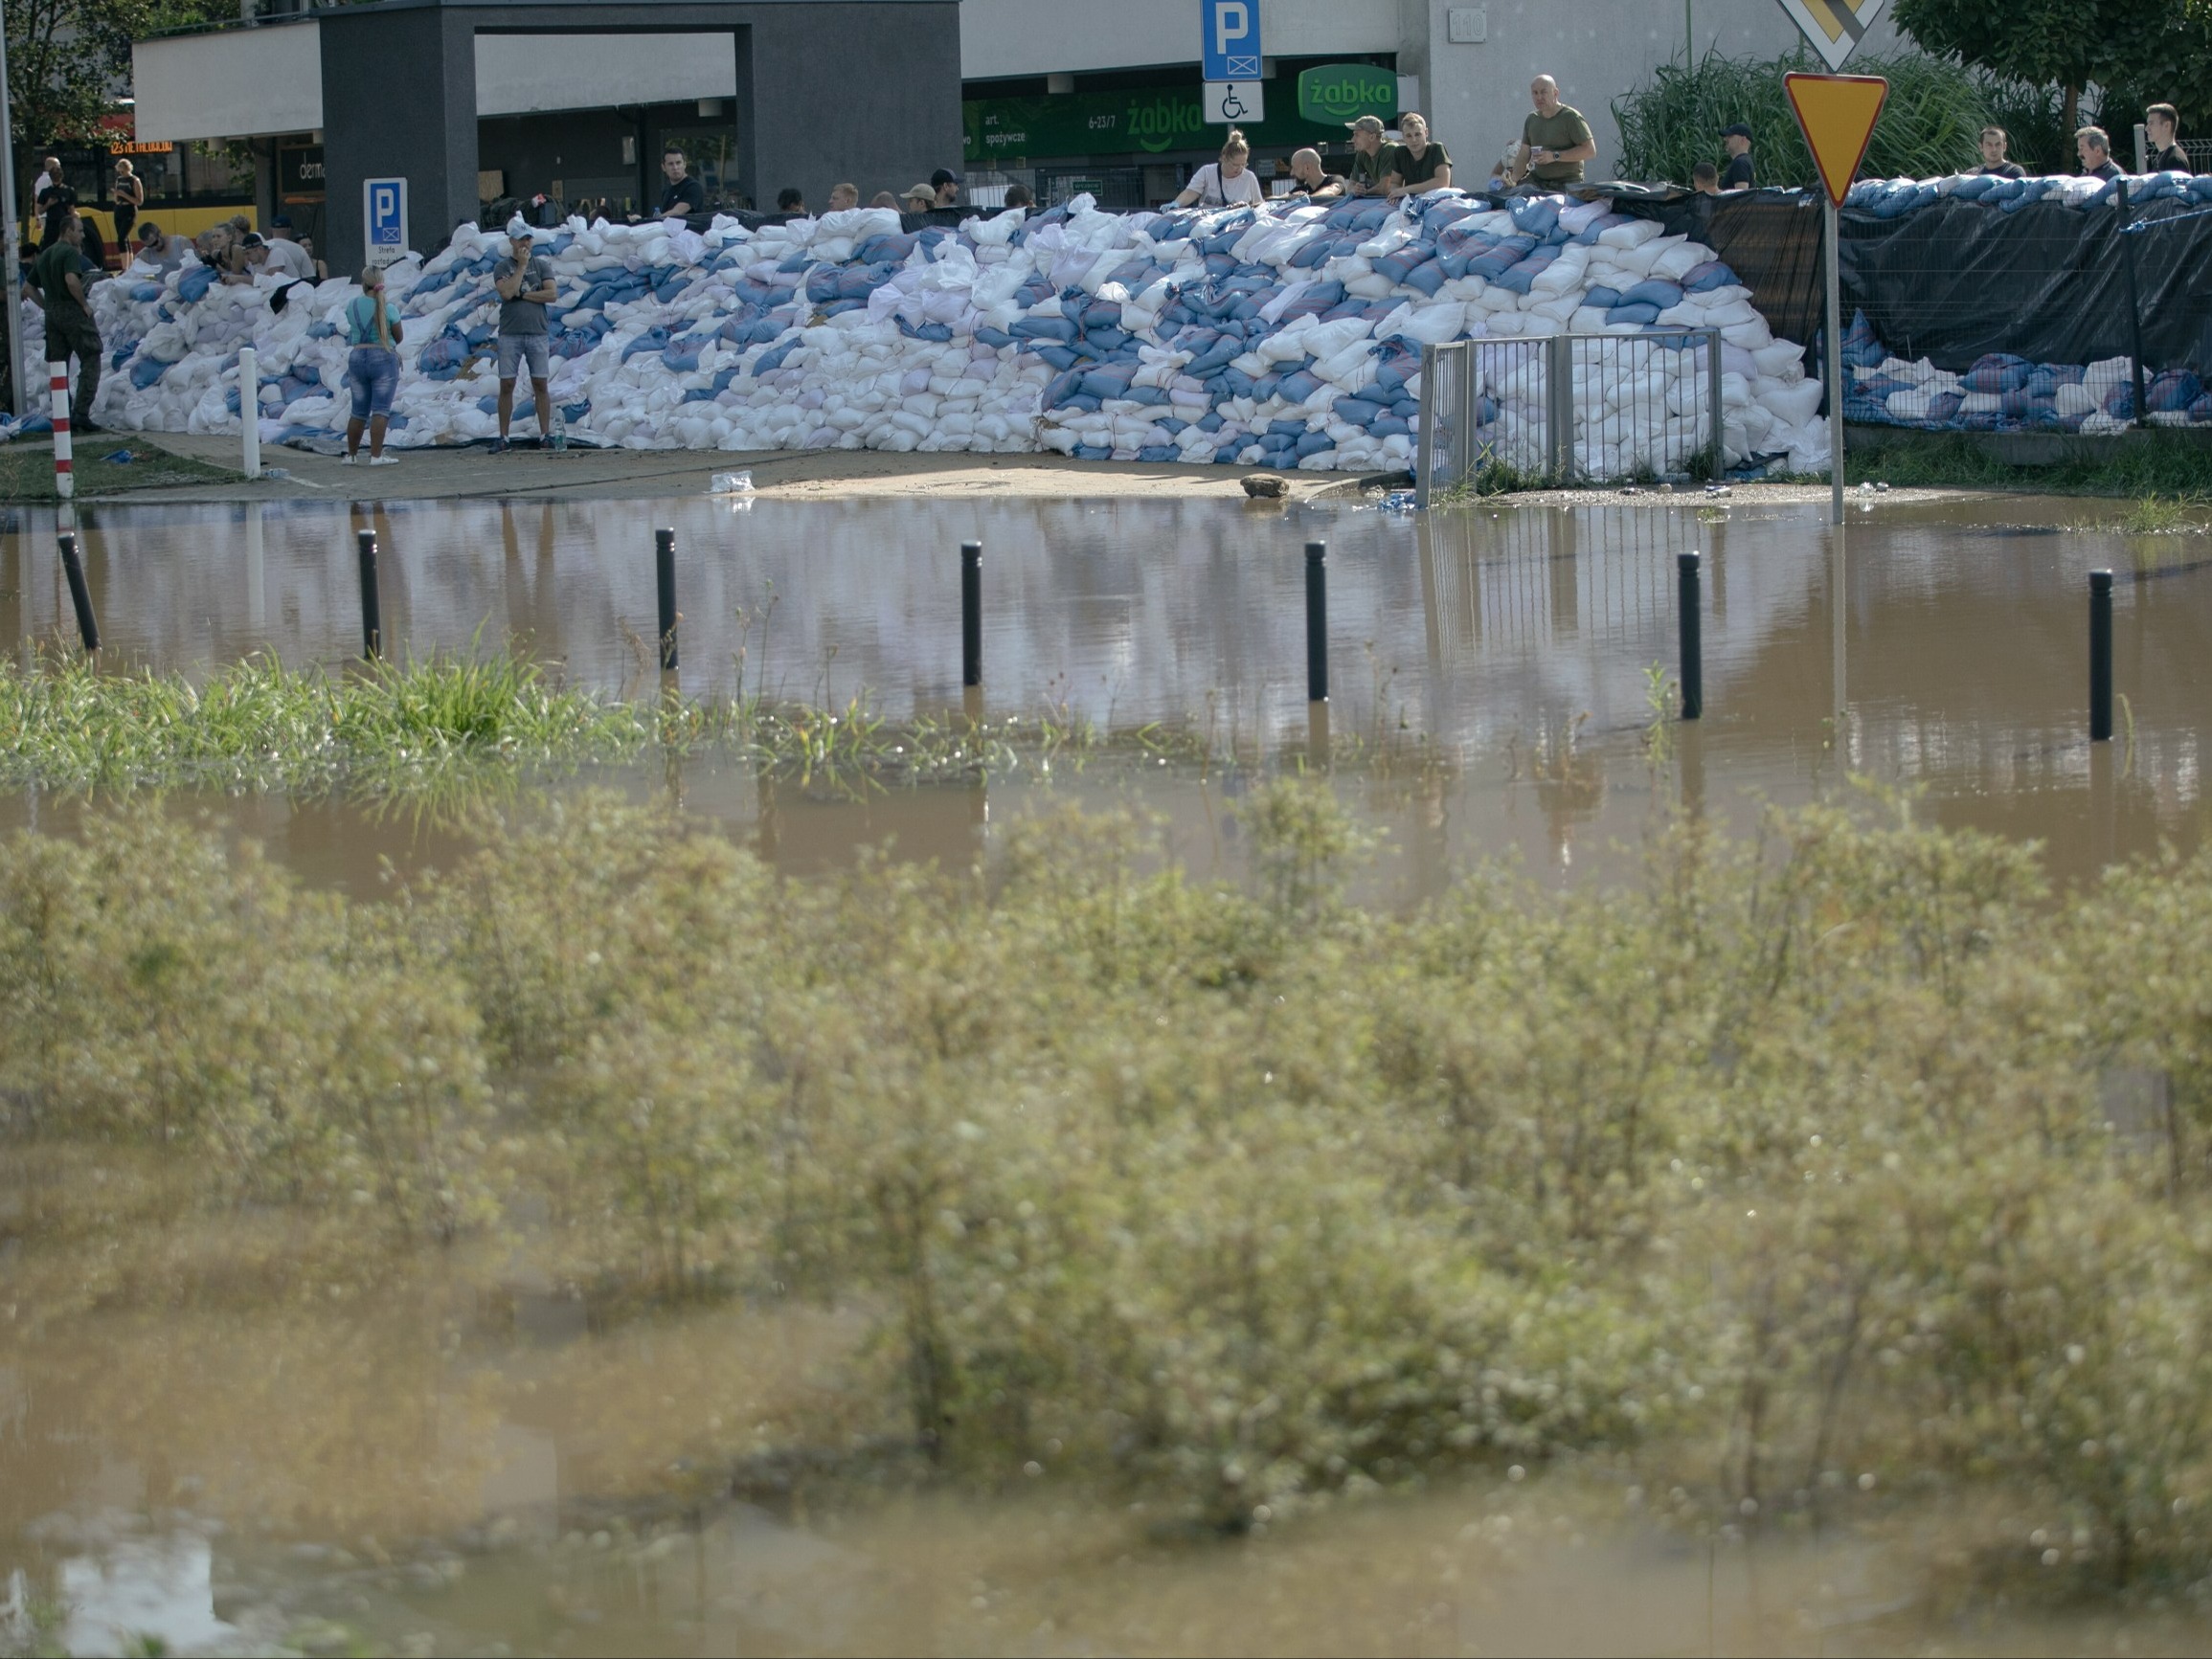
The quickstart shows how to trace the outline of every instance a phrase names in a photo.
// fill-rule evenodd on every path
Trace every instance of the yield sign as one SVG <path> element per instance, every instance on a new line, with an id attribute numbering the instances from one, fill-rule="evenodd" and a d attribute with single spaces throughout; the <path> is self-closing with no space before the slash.
<path id="1" fill-rule="evenodd" d="M 1782 6 L 1832 71 L 1840 69 L 1883 10 L 1886 0 L 1780 0 Z"/>
<path id="2" fill-rule="evenodd" d="M 1830 200 L 1840 209 L 1863 158 L 1888 89 L 1887 80 L 1878 77 L 1819 75 L 1794 72 L 1785 75 L 1785 85 L 1808 145 L 1821 173 Z"/>

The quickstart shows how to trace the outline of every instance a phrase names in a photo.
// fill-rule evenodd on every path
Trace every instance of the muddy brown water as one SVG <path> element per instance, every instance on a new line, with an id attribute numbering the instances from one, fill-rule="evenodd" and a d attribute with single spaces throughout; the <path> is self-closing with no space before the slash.
<path id="1" fill-rule="evenodd" d="M 1122 729 L 1157 720 L 1204 729 L 1247 760 L 1208 769 L 1118 763 L 861 796 L 799 788 L 716 755 L 579 774 L 643 798 L 672 793 L 797 873 L 837 867 L 889 837 L 907 854 L 964 862 L 1019 815 L 1068 800 L 1143 805 L 1166 818 L 1174 855 L 1201 875 L 1241 871 L 1240 796 L 1256 773 L 1304 751 L 1302 543 L 1329 541 L 1335 731 L 1433 748 L 1451 764 L 1344 768 L 1341 787 L 1387 838 L 1366 887 L 1384 900 L 1433 891 L 1473 860 L 1501 855 L 1553 882 L 1624 869 L 1654 817 L 1683 803 L 1742 825 L 1759 806 L 1834 796 L 1854 773 L 1920 792 L 1933 819 L 2043 841 L 2062 877 L 2201 834 L 2200 747 L 2212 708 L 2212 576 L 2203 541 L 2064 530 L 2095 510 L 2076 503 L 1859 504 L 1841 537 L 1812 507 L 1474 509 L 1418 520 L 1358 507 L 1250 508 L 1208 503 L 392 504 L 363 518 L 383 543 L 386 629 L 402 650 L 512 648 L 609 691 L 633 687 L 653 612 L 651 528 L 677 528 L 686 690 L 870 700 L 892 717 L 959 705 L 958 543 L 984 542 L 988 696 L 997 708 L 1062 707 Z M 1603 1471 L 1489 1483 L 1339 1510 L 1240 1541 L 1194 1544 L 1051 1480 L 997 1501 L 811 1499 L 803 1477 L 760 1502 L 733 1503 L 708 1480 L 820 1379 L 860 1323 L 835 1312 L 712 1310 L 598 1330 L 522 1269 L 410 1283 L 344 1306 L 146 1309 L 74 1316 L 24 1336 L 0 1255 L 0 1586 L 74 1652 L 121 1652 L 152 1635 L 173 1651 L 633 1652 L 879 1651 L 2203 1651 L 2212 1630 L 2178 1609 L 2012 1610 L 1960 1595 L 1959 1536 L 2008 1536 L 2012 1519 L 1878 1494 L 1749 1535 L 1658 1525 Z M 334 664 L 357 648 L 351 512 L 312 506 L 93 509 L 85 538 L 110 662 L 203 672 L 255 651 Z M 435 817 L 386 805 L 179 792 L 167 804 L 255 837 L 314 882 L 377 892 L 384 863 L 447 864 L 465 844 Z M 69 624 L 49 520 L 18 512 L 0 540 L 0 632 L 26 655 Z M 1675 667 L 1677 553 L 1704 553 L 1705 720 L 1654 721 L 1652 670 Z M 2116 684 L 2130 701 L 2117 743 L 2086 740 L 2087 572 L 2118 570 Z M 21 790 L 0 799 L 0 823 L 65 832 L 98 803 Z"/>
<path id="2" fill-rule="evenodd" d="M 1659 809 L 1683 803 L 1742 825 L 1765 799 L 1788 805 L 1836 794 L 1852 775 L 1918 792 L 1934 820 L 2042 841 L 2063 879 L 2199 834 L 2212 594 L 2207 538 L 2069 530 L 2100 510 L 2080 501 L 1857 502 L 1840 536 L 1817 505 L 1482 507 L 1418 518 L 1352 505 L 1174 502 L 732 502 L 695 498 L 663 503 L 393 503 L 373 509 L 301 504 L 88 508 L 83 538 L 109 663 L 203 672 L 256 651 L 334 665 L 359 650 L 355 528 L 379 534 L 385 630 L 396 653 L 516 649 L 572 681 L 634 693 L 655 616 L 651 530 L 676 529 L 684 688 L 696 696 L 754 689 L 822 704 L 861 696 L 891 718 L 959 706 L 959 544 L 984 544 L 986 698 L 1001 712 L 1058 710 L 1123 730 L 1157 721 L 1206 734 L 1224 751 L 1291 761 L 1307 747 L 1302 544 L 1328 542 L 1333 734 L 1432 750 L 1450 766 L 1351 784 L 1359 808 L 1388 833 L 1370 886 L 1377 895 L 1430 892 L 1471 861 L 1499 855 L 1552 879 L 1614 868 Z M 794 869 L 820 867 L 892 835 L 911 853 L 963 858 L 1039 797 L 1030 777 L 871 797 L 774 787 L 706 756 L 672 781 L 658 765 L 604 778 L 641 795 L 675 787 L 692 807 L 755 832 L 763 850 Z M 371 890 L 386 856 L 405 866 L 447 850 L 416 818 L 319 803 L 195 801 L 214 807 L 319 877 Z M 1050 798 L 1133 799 L 1170 819 L 1178 854 L 1202 873 L 1235 873 L 1240 771 L 1060 773 Z M 48 514 L 18 510 L 0 538 L 0 631 L 25 654 L 73 628 Z M 2087 738 L 2087 574 L 2100 566 L 2120 572 L 2114 626 L 2121 735 L 2099 747 Z M 1690 726 L 1662 717 L 1677 668 L 1677 554 L 1703 553 L 1705 719 Z M 0 822 L 66 824 L 75 805 L 15 794 Z"/>

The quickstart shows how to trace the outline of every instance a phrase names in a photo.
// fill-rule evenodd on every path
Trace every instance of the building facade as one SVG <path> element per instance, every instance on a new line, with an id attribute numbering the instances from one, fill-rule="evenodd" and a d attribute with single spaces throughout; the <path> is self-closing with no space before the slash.
<path id="1" fill-rule="evenodd" d="M 713 204 L 769 209 L 786 187 L 819 209 L 835 182 L 899 193 L 941 166 L 966 171 L 985 205 L 1017 178 L 1049 201 L 1087 191 L 1114 209 L 1159 204 L 1218 150 L 1225 128 L 1202 103 L 1201 0 L 391 0 L 299 10 L 302 0 L 258 0 L 263 11 L 232 26 L 148 40 L 135 52 L 136 139 L 143 147 L 220 142 L 250 161 L 250 191 L 260 217 L 282 212 L 313 231 L 335 270 L 361 262 L 364 180 L 408 178 L 411 245 L 435 248 L 456 224 L 549 198 L 548 208 L 649 209 L 659 200 L 662 146 L 681 146 Z M 1265 54 L 1239 117 L 1265 179 L 1300 145 L 1343 146 L 1350 115 L 1423 110 L 1466 184 L 1478 185 L 1522 129 L 1532 77 L 1548 72 L 1591 123 L 1599 151 L 1589 177 L 1614 177 L 1619 142 L 1610 104 L 1664 62 L 1708 54 L 1775 56 L 1799 39 L 1778 0 L 1253 0 Z M 1895 45 L 1887 25 L 1876 25 L 1868 49 Z"/>

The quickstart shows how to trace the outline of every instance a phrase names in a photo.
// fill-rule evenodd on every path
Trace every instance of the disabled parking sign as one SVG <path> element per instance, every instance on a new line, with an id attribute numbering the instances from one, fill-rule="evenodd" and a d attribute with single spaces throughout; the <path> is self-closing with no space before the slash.
<path id="1" fill-rule="evenodd" d="M 407 179 L 399 178 L 372 178 L 364 181 L 364 239 L 369 264 L 383 265 L 397 260 L 406 252 L 407 198 Z"/>
<path id="2" fill-rule="evenodd" d="M 1254 82 L 1260 78 L 1262 51 L 1259 17 L 1259 0 L 1201 0 L 1203 80 L 1209 83 Z"/>

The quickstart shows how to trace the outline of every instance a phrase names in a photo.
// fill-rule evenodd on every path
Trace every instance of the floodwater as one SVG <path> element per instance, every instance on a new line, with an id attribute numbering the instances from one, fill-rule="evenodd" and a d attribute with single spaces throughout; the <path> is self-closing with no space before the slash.
<path id="1" fill-rule="evenodd" d="M 1060 711 L 1122 730 L 1157 721 L 1207 735 L 1216 751 L 1278 762 L 1307 751 L 1302 545 L 1328 542 L 1332 735 L 1444 760 L 1350 782 L 1359 809 L 1387 833 L 1372 893 L 1418 896 L 1476 860 L 1501 856 L 1551 879 L 1613 870 L 1659 811 L 1682 804 L 1741 826 L 1762 802 L 1831 797 L 1854 775 L 1918 793 L 1934 820 L 2042 841 L 2062 879 L 2201 833 L 2200 747 L 2212 706 L 2212 556 L 2201 536 L 2135 537 L 2064 527 L 2096 517 L 2095 503 L 2015 501 L 1895 502 L 1861 497 L 1838 535 L 1821 506 L 1707 504 L 1474 508 L 1415 517 L 1347 504 L 1113 501 L 615 502 L 90 508 L 82 534 L 109 662 L 201 672 L 257 651 L 335 665 L 359 650 L 355 529 L 378 534 L 386 633 L 395 653 L 514 648 L 576 683 L 637 691 L 655 621 L 652 530 L 676 530 L 684 689 L 694 696 L 752 689 L 820 704 L 862 696 L 891 719 L 959 707 L 959 544 L 983 543 L 986 699 L 1001 713 Z M 960 858 L 1043 796 L 1027 777 L 864 799 L 778 787 L 706 757 L 668 776 L 659 766 L 610 779 L 639 795 L 673 787 L 692 809 L 747 828 L 787 868 L 822 868 L 891 835 L 911 854 Z M 263 802 L 220 808 L 317 877 L 372 886 L 383 856 L 404 864 L 443 852 L 434 833 L 389 815 L 376 826 L 345 805 Z M 1235 873 L 1239 768 L 1202 776 L 1171 767 L 1060 779 L 1050 799 L 1135 800 L 1169 820 L 1176 853 L 1200 874 Z M 0 535 L 0 631 L 24 652 L 73 628 L 48 515 L 24 511 Z M 2119 739 L 2093 747 L 2087 736 L 2087 574 L 2114 568 Z M 1678 668 L 1677 554 L 1703 553 L 1704 721 L 1663 719 Z M 0 822 L 67 822 L 72 807 L 16 796 Z"/>
<path id="2" fill-rule="evenodd" d="M 1239 797 L 1256 772 L 1306 752 L 1302 544 L 1329 543 L 1333 731 L 1395 758 L 1343 770 L 1346 795 L 1388 836 L 1369 894 L 1409 899 L 1494 856 L 1558 882 L 1623 868 L 1654 818 L 1683 805 L 1741 824 L 1759 805 L 1834 796 L 1854 774 L 1919 792 L 1935 820 L 2041 841 L 2063 877 L 2201 834 L 2200 748 L 2212 709 L 2212 573 L 2201 539 L 2049 529 L 2094 514 L 2086 503 L 1856 503 L 1842 536 L 1812 506 L 1480 507 L 1414 519 L 1360 507 L 1190 503 L 690 502 L 392 505 L 365 516 L 382 544 L 385 629 L 400 652 L 512 648 L 609 690 L 635 689 L 653 614 L 651 530 L 676 527 L 685 690 L 869 700 L 890 717 L 959 706 L 958 544 L 984 543 L 987 698 L 1000 710 L 1063 709 L 1121 730 L 1156 721 L 1200 729 L 1241 758 L 1225 766 L 1116 764 L 861 796 L 798 788 L 714 754 L 583 775 L 731 824 L 787 870 L 831 869 L 889 837 L 908 855 L 966 860 L 1010 818 L 1061 801 L 1140 804 L 1167 818 L 1174 854 L 1201 875 L 1240 870 Z M 1237 1540 L 1190 1541 L 1050 1479 L 995 1501 L 865 1497 L 803 1468 L 760 1468 L 734 1498 L 723 1476 L 821 1391 L 868 1322 L 850 1311 L 712 1309 L 598 1328 L 525 1264 L 459 1268 L 337 1300 L 123 1307 L 19 1326 L 16 1245 L 0 1271 L 0 1648 L 25 1646 L 32 1610 L 67 1650 L 515 1652 L 997 1651 L 1761 1652 L 2203 1650 L 2203 1623 L 2155 1606 L 2052 1612 L 1965 1594 L 1959 1537 L 2005 1536 L 2005 1519 L 1856 1490 L 1750 1533 L 1659 1522 L 1603 1469 L 1491 1482 L 1335 1511 Z M 84 532 L 110 665 L 205 671 L 257 650 L 334 665 L 357 648 L 351 514 L 289 507 L 93 508 Z M 464 843 L 406 807 L 177 793 L 170 810 L 214 816 L 315 881 L 375 892 L 382 862 L 449 863 Z M 18 513 L 0 537 L 0 633 L 26 655 L 69 625 L 49 517 Z M 1654 716 L 1655 677 L 1676 669 L 1676 554 L 1704 553 L 1704 720 L 1690 727 Z M 2117 570 L 2116 683 L 2129 701 L 2119 742 L 2086 740 L 2087 572 Z M 67 830 L 88 803 L 27 790 L 0 799 L 0 823 Z M 23 1173 L 0 1163 L 0 1221 L 24 1202 Z"/>

